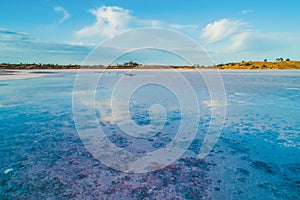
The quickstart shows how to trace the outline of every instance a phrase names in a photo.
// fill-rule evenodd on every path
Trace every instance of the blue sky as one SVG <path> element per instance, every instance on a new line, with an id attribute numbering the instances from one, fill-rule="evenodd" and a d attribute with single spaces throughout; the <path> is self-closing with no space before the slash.
<path id="1" fill-rule="evenodd" d="M 109 37 L 122 32 L 137 28 L 150 27 L 158 27 L 176 30 L 190 37 L 199 43 L 209 54 L 215 63 L 221 63 L 245 60 L 262 60 L 266 58 L 272 62 L 278 57 L 289 58 L 295 60 L 300 60 L 300 28 L 299 24 L 300 18 L 300 2 L 296 0 L 279 1 L 243 0 L 194 0 L 190 1 L 176 0 L 160 0 L 144 1 L 128 0 L 74 0 L 70 1 L 64 0 L 28 0 L 24 1 L 14 0 L 1 0 L 0 5 L 0 63 L 33 63 L 80 64 L 95 46 Z M 150 58 L 144 60 L 138 56 L 140 62 L 147 64 Z M 159 55 L 155 54 L 157 64 L 160 64 Z M 161 57 L 166 57 L 164 52 Z"/>

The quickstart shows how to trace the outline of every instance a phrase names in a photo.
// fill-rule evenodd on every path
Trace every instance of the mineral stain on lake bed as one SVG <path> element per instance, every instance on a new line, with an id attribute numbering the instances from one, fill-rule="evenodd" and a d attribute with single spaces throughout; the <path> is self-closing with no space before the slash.
<path id="1" fill-rule="evenodd" d="M 300 71 L 221 71 L 226 90 L 227 102 L 226 106 L 227 114 L 224 127 L 217 143 L 209 154 L 204 159 L 199 159 L 196 154 L 198 153 L 209 125 L 211 112 L 210 97 L 203 80 L 193 71 L 182 72 L 190 82 L 197 96 L 201 113 L 197 135 L 185 154 L 175 162 L 164 168 L 142 174 L 125 173 L 107 167 L 88 152 L 77 133 L 72 114 L 72 92 L 76 73 L 64 71 L 59 73 L 32 79 L 6 80 L 0 81 L 0 158 L 0 199 L 71 199 L 75 198 L 82 199 L 300 199 L 300 189 L 300 75 Z M 171 141 L 179 125 L 180 116 L 174 107 L 169 113 L 165 127 L 158 133 L 144 140 L 135 141 L 132 137 L 125 134 L 100 113 L 95 112 L 99 118 L 99 125 L 108 131 L 108 139 L 119 147 L 134 151 L 140 151 L 144 149 L 138 144 L 146 144 L 144 150 L 153 150 L 163 147 Z M 141 125 L 146 125 L 151 122 L 147 113 L 148 105 L 138 104 L 131 107 L 133 121 Z M 134 76 L 127 76 L 125 72 L 112 70 L 107 76 L 126 76 L 131 79 L 151 76 L 151 71 L 135 72 Z M 98 88 L 96 96 L 105 98 L 111 89 L 108 84 Z M 157 89 L 155 94 L 163 96 L 167 107 L 176 102 L 172 95 L 164 97 Z M 164 73 L 157 79 L 164 79 Z M 144 96 L 146 102 L 149 97 Z"/>

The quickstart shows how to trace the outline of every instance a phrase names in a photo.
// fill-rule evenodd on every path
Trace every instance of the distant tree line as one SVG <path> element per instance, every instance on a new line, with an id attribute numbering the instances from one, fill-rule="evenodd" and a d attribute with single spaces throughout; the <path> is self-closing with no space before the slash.
<path id="1" fill-rule="evenodd" d="M 4 63 L 0 64 L 0 69 L 78 69 L 82 66 L 78 65 L 67 65 L 49 64 L 43 64 L 39 63 L 39 64 L 34 63 L 30 64 L 22 64 L 24 63 L 16 64 L 15 64 Z"/>

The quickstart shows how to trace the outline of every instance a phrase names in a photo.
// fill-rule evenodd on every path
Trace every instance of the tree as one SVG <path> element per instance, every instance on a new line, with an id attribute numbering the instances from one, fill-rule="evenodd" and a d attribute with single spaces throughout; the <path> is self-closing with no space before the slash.
<path id="1" fill-rule="evenodd" d="M 264 62 L 267 62 L 267 59 L 264 59 Z"/>
<path id="2" fill-rule="evenodd" d="M 290 61 L 289 57 L 288 59 L 287 57 L 286 61 Z"/>
<path id="3" fill-rule="evenodd" d="M 281 56 L 280 58 L 276 58 L 277 63 L 278 62 L 282 62 L 284 60 Z"/>
<path id="4" fill-rule="evenodd" d="M 129 62 L 125 62 L 123 65 L 123 66 L 130 67 L 136 67 L 142 65 L 136 62 L 130 61 Z"/>

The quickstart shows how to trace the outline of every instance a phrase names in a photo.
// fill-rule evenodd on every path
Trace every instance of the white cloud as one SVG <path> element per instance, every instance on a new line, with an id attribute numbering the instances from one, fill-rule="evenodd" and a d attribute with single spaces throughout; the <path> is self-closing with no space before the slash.
<path id="1" fill-rule="evenodd" d="M 286 57 L 296 59 L 300 56 L 297 53 L 297 45 L 299 48 L 299 36 L 297 40 L 298 34 L 288 33 L 289 34 L 274 32 L 261 32 L 258 30 L 252 29 L 250 30 L 244 30 L 239 32 L 231 37 L 224 43 L 218 43 L 210 46 L 211 51 L 212 49 L 211 55 L 216 62 L 217 63 L 233 62 L 237 61 L 246 60 L 262 60 L 266 58 L 269 60 L 273 60 L 279 56 L 277 55 L 283 55 L 280 57 Z"/>
<path id="2" fill-rule="evenodd" d="M 129 24 L 132 19 L 131 11 L 115 6 L 103 6 L 96 9 L 93 9 L 89 11 L 96 17 L 96 21 L 93 25 L 84 27 L 84 28 L 76 32 L 78 36 L 92 36 L 97 35 L 110 36 L 126 30 L 127 30 Z"/>
<path id="3" fill-rule="evenodd" d="M 208 43 L 214 43 L 222 40 L 231 36 L 236 33 L 243 24 L 243 23 L 238 20 L 232 20 L 224 18 L 224 19 L 219 20 L 209 24 L 205 27 L 203 31 L 202 36 Z"/>
<path id="4" fill-rule="evenodd" d="M 62 23 L 71 17 L 70 13 L 64 8 L 62 7 L 55 7 L 54 10 L 55 11 L 59 13 L 62 13 L 63 15 L 59 22 L 60 23 Z"/>
<path id="5" fill-rule="evenodd" d="M 90 10 L 89 12 L 95 16 L 96 20 L 93 24 L 85 27 L 77 31 L 76 34 L 78 36 L 83 36 L 87 37 L 92 36 L 104 36 L 108 37 L 124 31 L 139 27 L 160 27 L 178 29 L 182 29 L 191 28 L 195 29 L 199 26 L 191 25 L 169 24 L 159 20 L 151 19 L 141 19 L 134 16 L 132 11 L 116 6 L 102 6 L 98 8 Z"/>

